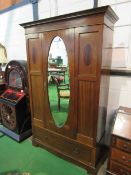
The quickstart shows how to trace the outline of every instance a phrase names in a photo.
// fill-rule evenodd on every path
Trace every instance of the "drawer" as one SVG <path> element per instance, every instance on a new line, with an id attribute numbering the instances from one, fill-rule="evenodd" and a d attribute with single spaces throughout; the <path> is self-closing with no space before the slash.
<path id="1" fill-rule="evenodd" d="M 115 146 L 118 148 L 124 150 L 122 151 L 126 151 L 130 153 L 131 153 L 131 141 L 124 140 L 119 138 L 116 138 L 116 141 L 112 142 L 114 143 L 114 147 Z M 114 139 L 115 139 L 115 138 L 114 137 Z"/>
<path id="2" fill-rule="evenodd" d="M 111 159 L 115 160 L 120 163 L 122 163 L 122 164 L 127 166 L 130 167 L 131 167 L 131 154 L 129 154 L 125 152 L 112 148 L 111 157 Z"/>
<path id="3" fill-rule="evenodd" d="M 114 173 L 116 175 L 131 175 L 131 168 L 129 168 L 125 167 L 120 164 L 113 161 L 110 162 L 109 172 Z"/>
<path id="4" fill-rule="evenodd" d="M 80 144 L 73 140 L 63 136 L 56 133 L 50 132 L 45 129 L 39 128 L 36 129 L 34 128 L 35 131 L 34 138 L 39 139 L 42 144 L 43 145 L 49 149 L 51 149 L 55 152 L 61 153 L 62 154 L 68 157 L 73 159 L 87 164 L 87 163 L 93 165 L 95 164 L 95 158 L 94 160 L 95 154 L 95 149 L 91 147 Z"/>

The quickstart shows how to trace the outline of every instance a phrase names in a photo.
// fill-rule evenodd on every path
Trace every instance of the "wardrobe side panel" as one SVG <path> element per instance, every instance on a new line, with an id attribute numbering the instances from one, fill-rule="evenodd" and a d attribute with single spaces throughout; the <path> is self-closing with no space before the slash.
<path id="1" fill-rule="evenodd" d="M 109 88 L 110 76 L 110 71 L 112 59 L 112 53 L 113 35 L 113 30 L 110 28 L 106 26 L 103 26 L 103 37 L 102 52 L 102 56 L 101 71 L 100 88 L 99 106 L 98 118 L 97 135 L 97 142 L 99 142 L 104 135 L 105 133 L 107 111 L 108 99 Z"/>
<path id="2" fill-rule="evenodd" d="M 42 51 L 41 38 L 40 34 L 32 36 L 27 40 L 28 60 L 29 73 L 29 77 L 30 83 L 29 81 L 30 87 L 30 94 L 31 104 L 32 112 L 33 124 L 40 126 L 44 124 L 41 123 L 43 123 L 44 103 L 44 92 L 42 68 L 43 63 L 42 58 Z"/>

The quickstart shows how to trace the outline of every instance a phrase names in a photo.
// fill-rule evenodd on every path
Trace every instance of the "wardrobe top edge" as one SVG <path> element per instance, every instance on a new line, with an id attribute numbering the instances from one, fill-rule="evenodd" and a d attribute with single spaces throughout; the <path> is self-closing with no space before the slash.
<path id="1" fill-rule="evenodd" d="M 43 24 L 50 23 L 54 22 L 59 21 L 70 19 L 74 19 L 78 17 L 88 16 L 90 15 L 103 14 L 103 16 L 106 14 L 111 17 L 114 22 L 116 22 L 118 20 L 118 16 L 116 14 L 110 6 L 104 6 L 96 8 L 80 11 L 79 11 L 71 13 L 58 16 L 51 17 L 43 19 L 42 19 L 35 21 L 25 23 L 19 24 L 23 27 L 26 28 L 34 26 Z"/>

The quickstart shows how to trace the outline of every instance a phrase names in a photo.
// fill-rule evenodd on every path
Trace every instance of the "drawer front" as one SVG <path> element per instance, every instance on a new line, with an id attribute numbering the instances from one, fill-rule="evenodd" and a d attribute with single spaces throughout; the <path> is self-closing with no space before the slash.
<path id="1" fill-rule="evenodd" d="M 124 140 L 117 138 L 116 141 L 116 147 L 128 152 L 131 153 L 131 142 L 129 141 Z"/>
<path id="2" fill-rule="evenodd" d="M 131 169 L 125 167 L 120 164 L 113 161 L 111 161 L 110 164 L 109 170 L 110 172 L 115 174 L 116 175 L 131 175 Z"/>
<path id="3" fill-rule="evenodd" d="M 130 167 L 131 167 L 131 155 L 122 151 L 112 148 L 111 157 L 111 159 L 116 160 L 118 162 L 122 163 L 122 164 L 127 166 Z"/>
<path id="4" fill-rule="evenodd" d="M 94 156 L 95 152 L 95 150 L 94 148 L 83 145 L 72 140 L 62 136 L 55 133 L 50 132 L 46 130 L 42 131 L 44 129 L 37 128 L 38 129 L 33 128 L 35 129 L 34 136 L 37 139 L 41 141 L 44 146 L 48 148 L 53 150 L 73 159 L 81 162 L 86 163 L 93 165 L 95 164 Z"/>

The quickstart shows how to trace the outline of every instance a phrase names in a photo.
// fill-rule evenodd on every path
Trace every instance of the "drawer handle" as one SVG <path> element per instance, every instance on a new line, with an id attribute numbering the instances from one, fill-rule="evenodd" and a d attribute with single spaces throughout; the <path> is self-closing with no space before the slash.
<path id="1" fill-rule="evenodd" d="M 123 146 L 126 150 L 128 147 L 125 143 Z"/>
<path id="2" fill-rule="evenodd" d="M 130 158 L 128 162 L 131 163 L 131 159 Z"/>
<path id="3" fill-rule="evenodd" d="M 126 162 L 127 163 L 131 163 L 131 159 L 128 160 L 127 161 L 125 156 L 122 156 L 122 160 Z"/>
<path id="4" fill-rule="evenodd" d="M 76 148 L 72 151 L 76 154 L 79 154 L 80 152 L 81 151 L 77 148 Z"/>
<path id="5" fill-rule="evenodd" d="M 131 163 L 131 159 L 127 160 L 124 161 L 127 163 Z"/>
<path id="6" fill-rule="evenodd" d="M 44 136 L 45 140 L 49 139 L 48 138 L 48 136 Z"/>
<path id="7" fill-rule="evenodd" d="M 127 171 L 126 175 L 130 175 L 129 171 L 128 173 Z"/>

